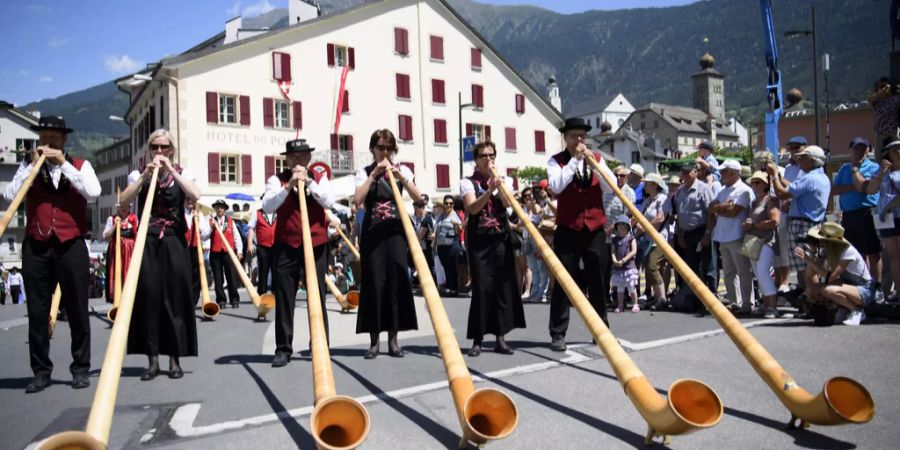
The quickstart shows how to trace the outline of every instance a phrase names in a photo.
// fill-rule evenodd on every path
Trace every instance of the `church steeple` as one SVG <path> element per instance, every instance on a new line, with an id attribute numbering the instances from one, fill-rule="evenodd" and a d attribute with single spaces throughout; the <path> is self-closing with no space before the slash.
<path id="1" fill-rule="evenodd" d="M 699 59 L 700 70 L 692 75 L 693 91 L 693 107 L 702 110 L 708 114 L 719 123 L 726 123 L 725 112 L 724 76 L 714 69 L 715 59 L 707 50 Z M 708 43 L 708 39 L 705 38 L 703 42 Z"/>

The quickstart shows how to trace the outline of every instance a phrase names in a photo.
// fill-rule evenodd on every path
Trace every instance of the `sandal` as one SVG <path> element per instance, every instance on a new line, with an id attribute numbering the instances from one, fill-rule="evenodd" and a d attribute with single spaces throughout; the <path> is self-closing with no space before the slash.
<path id="1" fill-rule="evenodd" d="M 477 357 L 481 354 L 481 350 L 482 351 L 480 346 L 473 346 L 468 352 L 468 356 L 473 357 Z"/>

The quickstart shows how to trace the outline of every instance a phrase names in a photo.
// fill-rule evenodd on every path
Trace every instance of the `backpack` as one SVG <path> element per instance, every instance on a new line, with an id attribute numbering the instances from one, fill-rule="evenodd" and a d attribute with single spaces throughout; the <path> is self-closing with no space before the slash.
<path id="1" fill-rule="evenodd" d="M 701 303 L 699 299 L 690 288 L 686 282 L 678 290 L 669 300 L 670 307 L 674 310 L 684 312 L 695 312 L 700 309 Z"/>

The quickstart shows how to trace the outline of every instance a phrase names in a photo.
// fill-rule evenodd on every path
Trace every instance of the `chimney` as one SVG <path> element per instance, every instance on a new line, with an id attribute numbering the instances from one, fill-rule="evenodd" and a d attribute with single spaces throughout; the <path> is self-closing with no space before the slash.
<path id="1" fill-rule="evenodd" d="M 551 76 L 548 80 L 548 94 L 551 105 L 555 107 L 558 111 L 562 112 L 561 99 L 559 93 L 559 88 L 556 82 L 555 76 Z"/>
<path id="2" fill-rule="evenodd" d="M 226 45 L 233 42 L 239 40 L 238 32 L 242 25 L 242 19 L 240 15 L 236 17 L 231 19 L 225 23 L 225 35 L 224 44 Z"/>
<path id="3" fill-rule="evenodd" d="M 317 18 L 320 14 L 320 9 L 316 0 L 288 0 L 288 27 L 298 23 Z"/>

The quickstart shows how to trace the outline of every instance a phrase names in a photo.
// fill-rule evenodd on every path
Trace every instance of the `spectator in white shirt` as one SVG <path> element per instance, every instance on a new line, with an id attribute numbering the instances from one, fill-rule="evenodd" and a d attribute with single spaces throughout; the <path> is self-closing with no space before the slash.
<path id="1" fill-rule="evenodd" d="M 749 259 L 739 253 L 744 235 L 742 225 L 749 213 L 752 191 L 740 178 L 741 166 L 737 160 L 726 160 L 720 165 L 720 170 L 723 187 L 709 208 L 709 228 L 713 228 L 713 240 L 719 244 L 727 293 L 726 298 L 732 305 L 733 310 L 743 313 L 750 313 L 752 308 L 752 269 Z"/>

